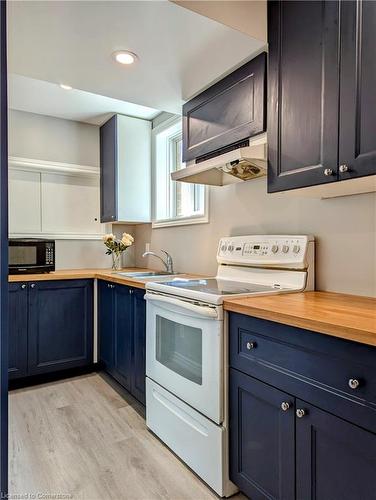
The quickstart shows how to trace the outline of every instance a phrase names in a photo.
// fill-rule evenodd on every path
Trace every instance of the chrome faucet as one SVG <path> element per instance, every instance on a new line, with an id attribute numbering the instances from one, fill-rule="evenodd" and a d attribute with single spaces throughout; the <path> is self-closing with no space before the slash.
<path id="1" fill-rule="evenodd" d="M 167 251 L 163 250 L 161 250 L 166 256 L 166 260 L 165 260 L 154 252 L 150 251 L 143 253 L 142 257 L 145 257 L 150 255 L 156 257 L 161 260 L 165 267 L 166 271 L 170 274 L 174 274 L 173 263 L 172 257 L 171 256 Z"/>

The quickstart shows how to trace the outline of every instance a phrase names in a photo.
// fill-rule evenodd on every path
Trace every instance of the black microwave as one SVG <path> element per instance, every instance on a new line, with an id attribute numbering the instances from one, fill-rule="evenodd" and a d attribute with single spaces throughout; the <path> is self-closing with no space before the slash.
<path id="1" fill-rule="evenodd" d="M 9 240 L 9 274 L 40 273 L 47 273 L 55 270 L 55 241 L 47 239 L 25 238 L 13 238 Z"/>

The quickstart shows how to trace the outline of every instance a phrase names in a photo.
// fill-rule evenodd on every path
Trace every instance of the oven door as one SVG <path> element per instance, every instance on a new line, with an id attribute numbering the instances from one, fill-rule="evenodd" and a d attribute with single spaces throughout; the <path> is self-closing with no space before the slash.
<path id="1" fill-rule="evenodd" d="M 166 389 L 218 424 L 223 421 L 223 327 L 222 308 L 217 306 L 198 305 L 192 302 L 168 296 L 148 293 L 144 296 L 147 301 L 146 367 L 146 375 Z"/>

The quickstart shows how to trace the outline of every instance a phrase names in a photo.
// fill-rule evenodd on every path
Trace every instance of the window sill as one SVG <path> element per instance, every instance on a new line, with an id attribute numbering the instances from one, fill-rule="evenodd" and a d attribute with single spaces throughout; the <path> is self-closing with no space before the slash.
<path id="1" fill-rule="evenodd" d="M 186 217 L 171 219 L 152 221 L 152 229 L 166 227 L 182 226 L 187 225 L 200 224 L 209 223 L 209 218 L 207 214 L 203 214 L 205 215 L 200 215 L 196 216 Z"/>

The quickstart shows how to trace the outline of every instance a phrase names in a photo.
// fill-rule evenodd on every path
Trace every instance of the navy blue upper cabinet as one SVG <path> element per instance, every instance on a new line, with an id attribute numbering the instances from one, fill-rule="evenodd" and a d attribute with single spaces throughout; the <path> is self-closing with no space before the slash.
<path id="1" fill-rule="evenodd" d="M 339 33 L 339 3 L 335 1 L 269 1 L 268 6 L 268 31 L 269 53 L 268 82 L 268 191 L 273 192 L 337 181 L 338 153 L 339 49 L 338 45 Z"/>
<path id="2" fill-rule="evenodd" d="M 139 401 L 145 405 L 145 371 L 146 315 L 146 304 L 144 298 L 145 291 L 123 285 L 99 281 L 98 286 L 98 298 L 99 302 L 98 313 L 99 337 L 99 359 L 104 369 L 109 373 Z"/>
<path id="3" fill-rule="evenodd" d="M 122 115 L 115 115 L 100 127 L 100 184 L 101 222 L 112 222 L 116 221 L 131 222 L 151 222 L 151 121 Z"/>
<path id="4" fill-rule="evenodd" d="M 362 499 L 367 500 L 376 500 L 376 435 L 360 428 L 304 402 L 297 400 L 297 409 L 305 412 L 304 416 L 296 419 L 296 450 L 297 500 L 315 499 L 346 500 Z"/>
<path id="5" fill-rule="evenodd" d="M 294 398 L 274 388 L 235 370 L 231 369 L 230 378 L 230 478 L 245 493 L 254 500 L 277 499 L 293 500 L 295 493 L 295 431 Z M 282 404 L 285 410 L 281 408 Z"/>
<path id="6" fill-rule="evenodd" d="M 262 53 L 226 77 L 186 103 L 183 107 L 183 161 L 188 161 L 205 157 L 214 152 L 225 149 L 234 144 L 239 143 L 250 137 L 265 131 L 266 127 L 266 115 L 265 111 L 266 103 L 266 54 Z"/>
<path id="7" fill-rule="evenodd" d="M 65 280 L 63 281 L 43 281 L 30 284 L 29 293 L 29 322 L 28 345 L 28 374 L 38 374 L 88 365 L 92 362 L 93 350 L 93 285 L 92 280 Z"/>
<path id="8" fill-rule="evenodd" d="M 117 120 L 115 115 L 103 125 L 100 128 L 100 202 L 101 222 L 109 222 L 117 220 L 117 181 L 116 177 L 117 171 Z"/>
<path id="9" fill-rule="evenodd" d="M 341 56 L 340 135 L 339 152 L 340 178 L 344 179 L 368 175 L 376 173 L 376 57 L 376 1 L 347 1 L 341 3 Z"/>
<path id="10" fill-rule="evenodd" d="M 23 377 L 27 375 L 27 348 L 28 342 L 27 338 L 28 332 L 28 287 L 26 283 L 17 283 L 9 283 L 9 326 L 8 349 L 8 369 L 9 379 L 13 379 Z"/>
<path id="11" fill-rule="evenodd" d="M 362 1 L 268 1 L 269 68 L 268 73 L 268 191 L 273 192 L 317 185 L 376 174 L 376 62 L 374 55 L 376 48 L 376 2 Z"/>

